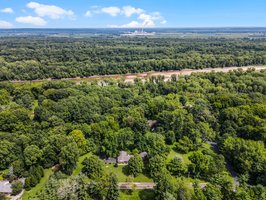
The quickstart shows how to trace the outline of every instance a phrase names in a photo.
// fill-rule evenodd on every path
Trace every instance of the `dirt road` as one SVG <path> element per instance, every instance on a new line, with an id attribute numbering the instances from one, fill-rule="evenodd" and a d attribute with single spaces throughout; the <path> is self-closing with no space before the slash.
<path id="1" fill-rule="evenodd" d="M 248 66 L 244 67 L 235 67 L 215 68 L 195 69 L 185 69 L 181 70 L 169 71 L 156 72 L 154 71 L 142 73 L 132 74 L 126 74 L 106 75 L 100 75 L 82 78 L 78 77 L 74 78 L 65 78 L 60 80 L 72 80 L 76 82 L 86 81 L 99 80 L 103 80 L 114 79 L 118 80 L 119 79 L 123 79 L 127 82 L 134 82 L 134 79 L 138 78 L 142 79 L 146 79 L 152 76 L 157 76 L 161 75 L 164 76 L 166 81 L 170 79 L 172 75 L 180 76 L 183 75 L 189 75 L 193 73 L 200 72 L 210 73 L 211 72 L 228 72 L 233 70 L 242 69 L 245 71 L 251 68 L 253 68 L 257 71 L 264 70 L 266 70 L 266 66 Z M 51 81 L 51 79 L 46 79 L 42 80 L 33 80 L 31 81 L 15 80 L 9 82 L 17 83 L 38 82 Z"/>

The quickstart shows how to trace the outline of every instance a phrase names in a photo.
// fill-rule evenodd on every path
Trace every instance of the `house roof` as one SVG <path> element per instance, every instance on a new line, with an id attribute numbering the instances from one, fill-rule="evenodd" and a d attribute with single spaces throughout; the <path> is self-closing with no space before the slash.
<path id="1" fill-rule="evenodd" d="M 123 151 L 121 151 L 117 159 L 117 162 L 120 163 L 127 163 L 133 155 L 129 155 L 127 152 Z M 140 158 L 145 158 L 148 154 L 147 152 L 141 152 L 139 155 L 142 157 Z"/>
<path id="2" fill-rule="evenodd" d="M 12 192 L 12 184 L 7 180 L 2 180 L 4 181 L 0 181 L 0 193 L 11 194 Z M 18 179 L 18 181 L 22 182 L 24 186 L 25 182 L 25 178 L 20 178 L 22 179 Z"/>
<path id="3" fill-rule="evenodd" d="M 0 193 L 12 193 L 12 186 L 10 182 L 6 180 L 4 181 L 0 181 Z"/>
<path id="4" fill-rule="evenodd" d="M 121 151 L 117 159 L 117 162 L 120 163 L 128 162 L 132 156 L 133 155 L 130 155 L 126 152 L 125 151 Z"/>
<path id="5" fill-rule="evenodd" d="M 104 159 L 104 162 L 107 163 L 116 163 L 118 161 L 114 158 L 107 158 L 109 159 Z"/>

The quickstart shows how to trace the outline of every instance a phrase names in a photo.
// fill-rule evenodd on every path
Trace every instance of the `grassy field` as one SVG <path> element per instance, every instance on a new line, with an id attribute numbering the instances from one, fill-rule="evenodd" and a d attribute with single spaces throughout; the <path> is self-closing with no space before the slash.
<path id="1" fill-rule="evenodd" d="M 44 172 L 44 176 L 36 186 L 29 191 L 25 191 L 22 197 L 23 200 L 27 200 L 31 197 L 33 197 L 41 191 L 45 185 L 49 178 L 53 173 L 52 169 L 45 169 Z"/>
<path id="2" fill-rule="evenodd" d="M 120 193 L 119 200 L 150 200 L 155 199 L 155 195 L 153 190 L 138 190 L 132 191 L 122 190 L 124 191 L 120 191 Z"/>
<path id="3" fill-rule="evenodd" d="M 127 173 L 127 169 L 126 171 L 127 166 L 125 165 L 120 165 L 117 167 L 114 166 L 114 164 L 106 164 L 105 167 L 105 171 L 109 173 L 111 172 L 117 175 L 118 181 L 121 182 L 128 182 L 129 180 L 133 182 L 153 182 L 152 179 L 151 179 L 143 174 L 141 174 L 138 176 L 134 178 L 130 178 L 130 177 Z"/>
<path id="4" fill-rule="evenodd" d="M 76 168 L 73 170 L 72 176 L 76 176 L 81 172 L 83 167 L 82 163 L 86 157 L 87 159 L 89 157 L 93 154 L 92 153 L 88 153 L 84 155 L 80 157 L 79 157 Z"/>
<path id="5" fill-rule="evenodd" d="M 170 153 L 168 154 L 166 162 L 168 162 L 166 163 L 170 162 L 173 158 L 178 157 L 182 159 L 184 163 L 185 164 L 187 165 L 191 163 L 189 159 L 189 156 L 194 152 L 192 151 L 186 154 L 182 154 L 177 152 L 175 150 L 174 151 L 172 146 Z M 204 143 L 202 148 L 199 149 L 199 151 L 201 151 L 205 149 L 211 149 L 211 146 L 209 144 L 205 143 Z"/>

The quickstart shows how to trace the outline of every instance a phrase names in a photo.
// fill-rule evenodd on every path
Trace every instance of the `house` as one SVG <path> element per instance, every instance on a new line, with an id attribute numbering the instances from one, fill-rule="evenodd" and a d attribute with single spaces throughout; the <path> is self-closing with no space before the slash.
<path id="1" fill-rule="evenodd" d="M 12 187 L 11 183 L 7 180 L 3 180 L 5 181 L 0 181 L 0 193 L 2 193 L 6 195 L 8 195 L 12 193 Z"/>
<path id="2" fill-rule="evenodd" d="M 117 159 L 117 163 L 120 164 L 127 164 L 131 157 L 133 157 L 133 156 L 128 154 L 127 152 L 123 151 L 121 151 Z"/>
<path id="3" fill-rule="evenodd" d="M 4 181 L 0 181 L 0 193 L 4 194 L 5 195 L 11 195 L 12 191 L 12 184 L 7 180 L 2 180 Z M 18 181 L 22 182 L 24 186 L 25 182 L 25 178 L 20 178 L 22 179 L 18 179 Z"/>
<path id="4" fill-rule="evenodd" d="M 128 162 L 133 155 L 129 155 L 127 152 L 123 151 L 121 151 L 117 159 L 117 163 L 120 164 L 128 164 Z M 139 154 L 142 159 L 145 159 L 148 154 L 147 152 L 142 152 Z"/>

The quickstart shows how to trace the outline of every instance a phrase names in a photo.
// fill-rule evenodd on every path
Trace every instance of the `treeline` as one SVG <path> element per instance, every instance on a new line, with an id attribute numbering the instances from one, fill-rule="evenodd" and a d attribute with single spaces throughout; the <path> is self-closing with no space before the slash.
<path id="1" fill-rule="evenodd" d="M 12 167 L 4 177 L 12 179 L 26 177 L 26 189 L 28 190 L 37 184 L 43 175 L 43 169 L 58 166 L 58 171 L 39 196 L 50 199 L 79 199 L 79 195 L 94 199 L 105 198 L 108 193 L 108 189 L 116 179 L 102 173 L 102 162 L 99 157 L 116 157 L 121 150 L 134 153 L 147 152 L 148 156 L 144 164 L 137 156 L 129 164 L 130 173 L 134 176 L 143 171 L 157 183 L 155 194 L 158 199 L 215 199 L 219 200 L 244 199 L 265 199 L 266 171 L 266 134 L 265 130 L 266 118 L 266 71 L 257 72 L 253 70 L 243 71 L 239 70 L 228 73 L 205 73 L 182 77 L 178 81 L 174 75 L 170 81 L 165 82 L 163 77 L 152 77 L 144 83 L 140 80 L 136 79 L 134 84 L 111 80 L 102 85 L 96 82 L 76 84 L 68 81 L 58 81 L 39 84 L 28 84 L 16 85 L 9 83 L 0 83 L 0 161 L 0 171 Z M 84 161 L 83 175 L 90 179 L 90 184 L 85 184 L 74 178 L 69 179 L 64 174 L 71 175 L 76 166 L 79 157 L 87 153 L 95 155 L 89 160 Z M 226 167 L 226 162 L 232 165 L 240 180 L 240 187 L 233 193 L 234 185 Z M 204 180 L 208 186 L 203 188 L 196 183 L 193 188 L 186 188 L 183 179 L 187 178 Z M 171 150 L 184 154 L 188 153 L 188 164 L 177 157 L 167 161 L 167 157 Z M 217 150 L 205 148 L 207 142 L 217 143 Z M 110 192 L 115 192 L 113 199 L 117 199 L 116 185 Z M 66 183 L 75 183 L 75 188 L 67 187 Z M 60 190 L 65 196 L 60 196 Z"/>
<path id="2" fill-rule="evenodd" d="M 68 38 L 13 37 L 11 38 L 1 38 L 0 45 L 0 80 L 28 80 L 52 78 L 57 79 L 75 77 L 84 77 L 96 75 L 135 73 L 154 70 L 156 71 L 169 70 L 180 70 L 186 68 L 194 69 L 235 66 L 262 65 L 266 65 L 266 40 L 257 41 L 245 39 L 194 39 L 158 38 L 86 38 L 82 39 Z"/>

